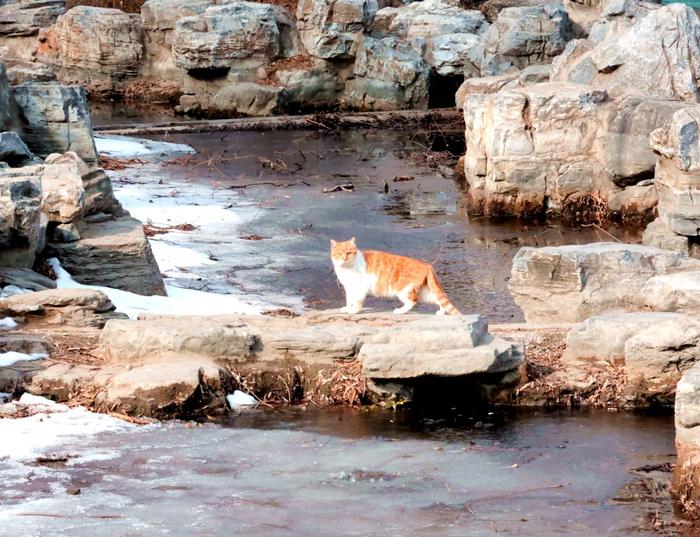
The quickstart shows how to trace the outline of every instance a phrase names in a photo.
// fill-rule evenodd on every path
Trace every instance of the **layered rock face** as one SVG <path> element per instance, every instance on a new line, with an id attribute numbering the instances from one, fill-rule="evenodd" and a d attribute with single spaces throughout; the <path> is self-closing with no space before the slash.
<path id="1" fill-rule="evenodd" d="M 12 95 L 22 117 L 17 129 L 23 140 L 32 151 L 41 157 L 45 157 L 52 153 L 63 153 L 67 151 L 73 151 L 84 161 L 91 164 L 97 162 L 97 154 L 92 134 L 92 126 L 85 91 L 81 86 L 66 86 L 50 83 L 29 83 L 12 87 Z"/>
<path id="2" fill-rule="evenodd" d="M 612 208 L 624 215 L 651 214 L 656 204 L 653 187 L 647 180 L 653 178 L 656 158 L 647 143 L 648 133 L 664 123 L 667 117 L 684 106 L 678 102 L 630 96 L 611 98 L 606 91 L 576 84 L 544 83 L 517 89 L 504 89 L 495 94 L 468 94 L 464 105 L 467 147 L 465 173 L 469 186 L 467 194 L 471 212 L 476 214 L 537 216 L 549 212 L 574 215 L 582 206 L 599 204 L 603 213 L 610 212 L 609 204 L 614 201 Z"/>
<path id="3" fill-rule="evenodd" d="M 695 519 L 700 518 L 700 365 L 696 365 L 685 373 L 678 384 L 676 393 L 675 412 L 677 461 L 672 479 L 672 494 L 680 511 L 687 516 Z"/>
<path id="4" fill-rule="evenodd" d="M 37 50 L 37 42 L 36 37 L 40 30 L 53 24 L 58 17 L 66 11 L 65 0 L 7 0 L 0 5 L 0 45 L 6 49 L 0 55 L 4 58 L 32 60 L 32 54 Z"/>
<path id="5" fill-rule="evenodd" d="M 122 90 L 124 83 L 138 74 L 143 54 L 143 32 L 138 15 L 130 15 L 116 9 L 109 9 L 84 6 L 77 6 L 59 17 L 50 29 L 42 33 L 40 52 L 48 63 L 53 65 L 60 81 L 67 84 L 79 84 L 84 86 L 92 93 L 110 93 Z"/>
<path id="6" fill-rule="evenodd" d="M 44 233 L 46 222 L 42 216 L 41 205 L 41 183 L 38 177 L 19 173 L 2 172 L 0 180 L 0 266 L 11 267 L 31 266 L 34 260 L 35 254 L 44 247 Z"/>
<path id="7" fill-rule="evenodd" d="M 654 277 L 672 274 L 676 277 L 679 272 L 700 270 L 700 262 L 679 253 L 638 245 L 615 243 L 595 243 L 586 245 L 534 248 L 522 248 L 514 258 L 509 287 L 515 301 L 522 308 L 527 321 L 536 323 L 581 321 L 590 316 L 613 310 L 640 311 L 648 309 L 645 287 Z"/>

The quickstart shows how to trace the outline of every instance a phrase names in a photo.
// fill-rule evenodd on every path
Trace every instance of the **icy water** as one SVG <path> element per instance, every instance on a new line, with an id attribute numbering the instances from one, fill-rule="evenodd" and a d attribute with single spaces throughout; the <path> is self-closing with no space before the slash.
<path id="1" fill-rule="evenodd" d="M 0 491 L 0 534 L 11 536 L 217 536 L 222 535 L 298 536 L 480 536 L 493 535 L 544 536 L 653 535 L 650 518 L 670 512 L 668 501 L 657 503 L 631 501 L 625 489 L 641 479 L 634 469 L 669 461 L 673 452 L 673 425 L 670 417 L 645 417 L 628 414 L 538 413 L 430 418 L 407 412 L 299 409 L 285 412 L 257 411 L 235 416 L 222 425 L 170 423 L 128 429 L 68 443 L 60 452 L 71 457 L 63 464 L 28 463 L 24 468 L 25 479 L 6 479 L 9 472 L 17 476 L 17 463 L 0 460 L 0 476 L 6 484 Z"/>
<path id="2" fill-rule="evenodd" d="M 427 148 L 460 150 L 453 137 L 423 132 L 360 130 L 337 132 L 312 132 L 290 131 L 210 133 L 169 136 L 163 140 L 192 145 L 199 154 L 176 163 L 142 165 L 113 173 L 117 195 L 138 219 L 171 225 L 188 223 L 188 205 L 209 205 L 238 216 L 235 224 L 227 220 L 189 232 L 176 232 L 152 237 L 155 245 L 185 246 L 212 260 L 187 268 L 188 274 L 161 268 L 176 284 L 247 296 L 261 301 L 275 295 L 279 306 L 293 306 L 296 300 L 315 310 L 344 306 L 343 294 L 336 281 L 329 258 L 329 239 L 346 240 L 355 235 L 361 248 L 378 249 L 432 261 L 449 296 L 464 313 L 479 312 L 498 322 L 522 320 L 522 314 L 506 290 L 512 258 L 522 245 L 540 246 L 611 240 L 610 236 L 596 228 L 570 229 L 557 225 L 498 223 L 467 216 L 459 185 L 432 166 L 443 160 L 431 160 Z M 620 240 L 635 241 L 640 237 L 633 231 L 609 229 Z M 160 207 L 167 203 L 184 209 L 163 219 Z M 366 306 L 387 309 L 396 305 L 370 299 Z M 349 184 L 353 190 L 326 191 Z"/>

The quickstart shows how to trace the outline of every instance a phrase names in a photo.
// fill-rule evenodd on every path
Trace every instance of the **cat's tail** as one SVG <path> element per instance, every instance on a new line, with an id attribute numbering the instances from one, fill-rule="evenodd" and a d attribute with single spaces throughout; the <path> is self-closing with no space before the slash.
<path id="1" fill-rule="evenodd" d="M 449 315 L 460 315 L 459 310 L 452 304 L 438 280 L 434 270 L 431 268 L 427 276 L 427 285 L 442 310 Z"/>

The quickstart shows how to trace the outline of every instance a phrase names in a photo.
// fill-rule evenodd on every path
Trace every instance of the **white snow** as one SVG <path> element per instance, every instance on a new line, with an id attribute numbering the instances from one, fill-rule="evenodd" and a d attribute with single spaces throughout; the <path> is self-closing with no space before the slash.
<path id="1" fill-rule="evenodd" d="M 0 442 L 0 459 L 6 457 L 19 460 L 30 459 L 46 454 L 47 450 L 65 445 L 72 442 L 79 442 L 80 438 L 88 435 L 128 428 L 131 424 L 106 415 L 92 413 L 81 407 L 71 408 L 44 398 L 25 393 L 19 400 L 19 404 L 34 406 L 39 412 L 28 417 L 0 420 L 0 436 L 8 441 Z"/>
<path id="2" fill-rule="evenodd" d="M 243 407 L 254 406 L 258 404 L 258 402 L 255 398 L 248 394 L 239 390 L 235 390 L 233 394 L 226 395 L 226 399 L 231 409 L 237 409 Z"/>
<path id="3" fill-rule="evenodd" d="M 79 288 L 96 289 L 105 293 L 115 305 L 118 311 L 125 313 L 131 318 L 137 318 L 140 313 L 150 313 L 180 315 L 254 314 L 259 314 L 261 309 L 243 302 L 234 296 L 211 293 L 166 285 L 167 296 L 144 296 L 121 290 L 100 286 L 84 285 L 74 281 L 68 272 L 63 269 L 56 258 L 51 258 L 48 262 L 56 274 L 57 278 L 56 283 L 58 288 Z"/>
<path id="4" fill-rule="evenodd" d="M 0 353 L 0 367 L 10 366 L 20 361 L 30 361 L 42 359 L 47 358 L 47 355 L 43 353 L 34 353 L 28 354 L 12 351 Z"/>
<path id="5" fill-rule="evenodd" d="M 166 154 L 171 154 L 182 153 L 186 154 L 195 153 L 194 149 L 187 145 L 156 141 L 123 136 L 94 136 L 97 152 L 100 154 L 120 158 L 138 157 L 159 156 Z"/>
<path id="6" fill-rule="evenodd" d="M 10 330 L 15 328 L 19 325 L 10 317 L 6 317 L 1 319 L 0 320 L 0 330 Z"/>
<path id="7" fill-rule="evenodd" d="M 4 298 L 18 294 L 23 294 L 31 292 L 31 291 L 27 289 L 21 288 L 15 285 L 8 285 L 3 288 L 0 292 L 0 298 Z"/>

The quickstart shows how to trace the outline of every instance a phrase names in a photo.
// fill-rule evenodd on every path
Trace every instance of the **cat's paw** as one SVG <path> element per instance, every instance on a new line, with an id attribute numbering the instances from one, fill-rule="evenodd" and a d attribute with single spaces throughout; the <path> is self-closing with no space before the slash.
<path id="1" fill-rule="evenodd" d="M 351 311 L 349 307 L 345 306 L 340 309 L 341 313 L 343 313 L 347 314 L 351 313 Z"/>

